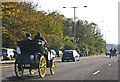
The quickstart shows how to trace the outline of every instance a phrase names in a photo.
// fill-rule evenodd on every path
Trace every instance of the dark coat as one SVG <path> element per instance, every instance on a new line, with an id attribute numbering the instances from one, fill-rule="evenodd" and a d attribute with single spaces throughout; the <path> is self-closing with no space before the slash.
<path id="1" fill-rule="evenodd" d="M 39 39 L 45 42 L 46 45 L 47 43 L 47 41 L 45 40 L 46 39 L 38 35 L 37 35 L 33 38 L 35 39 Z"/>
<path id="2" fill-rule="evenodd" d="M 23 38 L 23 40 L 30 40 L 32 39 L 28 37 L 24 37 L 26 38 Z"/>

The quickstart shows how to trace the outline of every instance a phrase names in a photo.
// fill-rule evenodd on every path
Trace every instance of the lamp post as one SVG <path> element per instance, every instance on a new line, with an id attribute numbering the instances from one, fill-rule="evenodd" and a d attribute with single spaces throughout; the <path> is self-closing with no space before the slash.
<path id="1" fill-rule="evenodd" d="M 65 8 L 73 8 L 74 10 L 74 39 L 76 43 L 76 15 L 75 17 L 76 12 L 75 9 L 80 7 L 62 7 Z M 86 7 L 88 6 L 84 6 L 82 7 Z"/>

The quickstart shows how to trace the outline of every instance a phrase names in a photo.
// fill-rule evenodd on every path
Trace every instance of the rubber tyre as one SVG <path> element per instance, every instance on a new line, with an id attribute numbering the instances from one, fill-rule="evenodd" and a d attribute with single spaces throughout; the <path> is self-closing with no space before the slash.
<path id="1" fill-rule="evenodd" d="M 12 57 L 9 57 L 9 60 L 12 60 Z"/>
<path id="2" fill-rule="evenodd" d="M 62 61 L 63 62 L 64 62 L 63 58 Z"/>
<path id="3" fill-rule="evenodd" d="M 55 70 L 56 68 L 54 60 L 52 60 L 50 68 L 50 72 L 53 76 L 55 74 Z"/>
<path id="4" fill-rule="evenodd" d="M 73 60 L 75 63 L 76 59 L 76 58 L 74 58 Z"/>
<path id="5" fill-rule="evenodd" d="M 46 60 L 44 56 L 41 56 L 40 59 L 38 67 L 38 72 L 40 77 L 43 78 L 45 76 L 46 72 Z"/>
<path id="6" fill-rule="evenodd" d="M 17 64 L 16 60 L 15 62 L 14 69 L 15 69 L 15 73 L 18 78 L 21 78 L 23 75 L 24 70 L 22 64 Z"/>
<path id="7" fill-rule="evenodd" d="M 35 70 L 33 69 L 29 69 L 29 72 L 32 76 L 34 74 Z"/>
<path id="8" fill-rule="evenodd" d="M 108 56 L 111 58 L 111 55 Z"/>

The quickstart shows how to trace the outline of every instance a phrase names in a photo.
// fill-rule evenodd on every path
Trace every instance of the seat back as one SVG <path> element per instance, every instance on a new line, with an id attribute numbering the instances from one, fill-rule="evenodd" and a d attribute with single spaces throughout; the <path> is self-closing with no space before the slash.
<path id="1" fill-rule="evenodd" d="M 25 41 L 17 41 L 17 45 L 20 47 L 21 53 L 22 54 L 35 54 L 39 52 L 44 52 L 44 42 L 40 40 L 27 40 Z"/>

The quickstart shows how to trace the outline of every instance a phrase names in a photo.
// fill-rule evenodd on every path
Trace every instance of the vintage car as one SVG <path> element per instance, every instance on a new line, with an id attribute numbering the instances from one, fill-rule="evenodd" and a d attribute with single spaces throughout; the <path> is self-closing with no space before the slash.
<path id="1" fill-rule="evenodd" d="M 48 53 L 47 47 L 45 45 L 43 41 L 39 40 L 28 40 L 26 41 L 17 41 L 17 45 L 19 46 L 17 49 L 17 53 L 18 53 L 16 57 L 15 66 L 15 72 L 16 76 L 20 78 L 21 77 L 23 76 L 24 69 L 28 69 L 30 73 L 30 74 L 34 74 L 34 70 L 37 69 L 38 69 L 38 72 L 40 77 L 44 77 L 46 73 L 46 68 L 50 68 L 50 71 L 52 75 L 55 73 L 55 65 L 54 58 L 48 58 L 48 56 L 50 57 Z"/>

